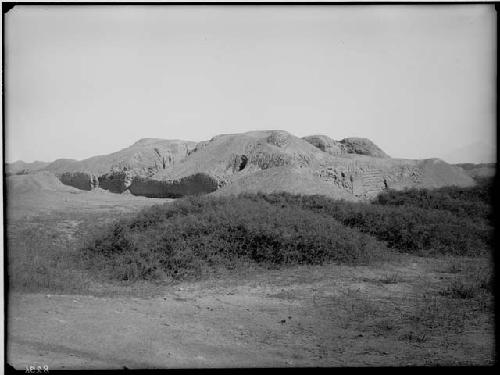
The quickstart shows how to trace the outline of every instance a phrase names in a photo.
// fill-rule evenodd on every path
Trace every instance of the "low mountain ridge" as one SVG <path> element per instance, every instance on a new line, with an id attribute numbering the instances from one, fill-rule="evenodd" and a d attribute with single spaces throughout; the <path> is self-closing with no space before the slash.
<path id="1" fill-rule="evenodd" d="M 21 160 L 11 163 L 5 163 L 5 169 L 6 175 L 15 175 L 26 174 L 34 172 L 42 169 L 51 163 L 40 161 L 35 161 L 31 163 L 27 163 Z"/>

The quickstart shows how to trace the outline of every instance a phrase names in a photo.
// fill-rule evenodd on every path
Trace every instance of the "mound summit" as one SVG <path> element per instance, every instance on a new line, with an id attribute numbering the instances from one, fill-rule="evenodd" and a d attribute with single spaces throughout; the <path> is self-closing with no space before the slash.
<path id="1" fill-rule="evenodd" d="M 406 188 L 436 188 L 452 185 L 465 187 L 474 185 L 474 181 L 462 168 L 448 164 L 439 159 L 412 160 L 391 158 L 370 140 L 363 138 L 348 138 L 338 141 L 324 135 L 316 135 L 300 138 L 281 130 L 253 131 L 240 134 L 223 134 L 198 143 L 180 140 L 142 139 L 127 148 L 111 154 L 92 157 L 81 161 L 60 159 L 39 169 L 55 173 L 62 183 L 84 190 L 91 190 L 98 187 L 117 193 L 129 192 L 135 195 L 164 198 L 181 197 L 187 195 L 213 193 L 217 195 L 234 195 L 243 192 L 287 192 L 299 194 L 319 194 L 349 200 L 370 199 L 381 191 L 388 188 L 399 190 Z"/>

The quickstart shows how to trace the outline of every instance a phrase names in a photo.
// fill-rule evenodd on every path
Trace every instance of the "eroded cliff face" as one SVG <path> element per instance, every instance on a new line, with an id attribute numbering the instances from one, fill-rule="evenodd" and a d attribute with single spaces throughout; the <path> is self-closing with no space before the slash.
<path id="1" fill-rule="evenodd" d="M 368 166 L 347 164 L 344 166 L 340 165 L 334 166 L 326 166 L 315 171 L 314 174 L 321 180 L 335 187 L 343 190 L 358 198 L 368 198 L 379 193 L 381 191 L 390 187 L 390 172 Z"/>
<path id="2" fill-rule="evenodd" d="M 98 177 L 90 172 L 64 172 L 57 176 L 63 184 L 77 188 L 81 190 L 85 190 L 89 191 L 94 189 L 98 187 Z"/>
<path id="3" fill-rule="evenodd" d="M 122 193 L 126 191 L 130 186 L 134 177 L 134 173 L 130 171 L 113 171 L 98 177 L 99 187 L 114 193 Z"/>
<path id="4" fill-rule="evenodd" d="M 55 173 L 59 176 L 61 182 L 67 185 L 76 187 L 83 190 L 91 190 L 98 187 L 116 193 L 123 193 L 128 189 L 134 177 L 149 177 L 174 165 L 184 159 L 195 146 L 195 142 L 175 140 L 166 140 L 150 138 L 143 138 L 131 146 L 119 151 L 106 155 L 95 156 L 81 161 L 61 159 L 49 164 L 46 169 Z"/>
<path id="5" fill-rule="evenodd" d="M 454 185 L 463 187 L 472 186 L 476 183 L 467 174 L 455 167 L 450 165 L 439 159 L 410 160 L 406 159 L 375 160 L 360 156 L 355 156 L 348 159 L 344 159 L 344 163 L 336 163 L 332 165 L 322 165 L 313 173 L 321 180 L 349 192 L 359 199 L 371 199 L 382 191 L 388 189 L 401 190 L 411 188 L 437 188 Z"/>
<path id="6" fill-rule="evenodd" d="M 214 178 L 206 174 L 199 173 L 177 180 L 157 180 L 149 178 L 136 177 L 132 181 L 129 190 L 131 194 L 155 198 L 178 198 L 189 195 L 207 194 L 216 191 L 220 186 L 219 182 Z"/>

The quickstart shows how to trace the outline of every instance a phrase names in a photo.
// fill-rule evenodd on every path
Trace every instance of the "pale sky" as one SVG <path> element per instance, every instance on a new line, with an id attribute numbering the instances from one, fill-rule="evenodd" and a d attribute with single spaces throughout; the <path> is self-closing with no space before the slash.
<path id="1" fill-rule="evenodd" d="M 130 145 L 142 137 L 202 141 L 222 133 L 236 133 L 260 129 L 284 129 L 297 136 L 324 134 L 339 140 L 346 137 L 368 137 L 394 158 L 442 158 L 451 162 L 472 162 L 491 161 L 496 145 L 496 17 L 494 5 L 390 6 L 17 6 L 5 15 L 6 123 L 6 161 L 52 161 L 58 158 L 80 159 L 113 152 Z"/>

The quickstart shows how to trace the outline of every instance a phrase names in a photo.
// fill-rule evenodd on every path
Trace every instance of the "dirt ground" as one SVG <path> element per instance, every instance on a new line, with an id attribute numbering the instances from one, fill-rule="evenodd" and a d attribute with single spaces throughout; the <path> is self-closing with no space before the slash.
<path id="1" fill-rule="evenodd" d="M 449 268 L 450 262 L 485 262 L 480 260 L 435 259 L 396 254 L 393 259 L 368 266 L 325 265 L 319 266 L 300 266 L 278 270 L 249 270 L 239 275 L 229 274 L 203 281 L 164 285 L 118 286 L 95 284 L 84 293 L 59 294 L 48 291 L 33 293 L 14 291 L 8 294 L 7 329 L 7 362 L 20 370 L 28 366 L 47 365 L 51 369 L 68 369 L 233 367 L 455 365 L 486 365 L 494 363 L 494 326 L 492 312 L 472 301 L 448 298 L 438 292 L 461 274 Z M 131 212 L 145 206 L 165 201 L 95 192 L 54 194 L 46 192 L 47 198 L 10 199 L 10 225 L 29 225 L 30 217 L 56 216 L 57 212 L 90 211 L 106 215 L 119 210 Z M 53 228 L 68 235 L 79 227 L 70 225 L 66 214 Z"/>
<path id="2" fill-rule="evenodd" d="M 162 295 L 148 298 L 118 297 L 99 297 L 75 295 L 13 294 L 9 297 L 8 360 L 15 368 L 23 368 L 27 365 L 48 365 L 50 369 L 73 368 L 132 368 L 311 366 L 422 365 L 491 364 L 493 360 L 493 322 L 482 323 L 458 333 L 438 331 L 421 342 L 408 340 L 404 334 L 413 327 L 403 321 L 405 316 L 419 315 L 419 302 L 412 299 L 420 293 L 419 286 L 435 287 L 446 274 L 432 272 L 434 266 L 421 259 L 407 259 L 410 263 L 368 267 L 352 267 L 333 265 L 305 267 L 259 273 L 239 279 L 186 283 L 166 288 Z M 385 284 L 379 281 L 394 271 L 404 274 L 404 279 L 396 284 Z"/>

